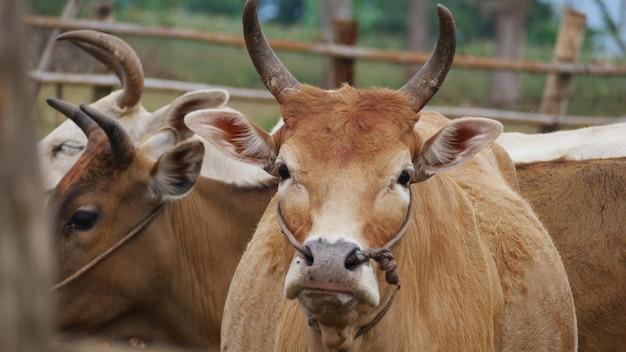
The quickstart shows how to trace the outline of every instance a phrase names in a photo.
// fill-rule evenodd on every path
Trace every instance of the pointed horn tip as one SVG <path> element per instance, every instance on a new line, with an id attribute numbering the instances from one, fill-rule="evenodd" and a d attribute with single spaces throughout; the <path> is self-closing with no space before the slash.
<path id="1" fill-rule="evenodd" d="M 258 0 L 246 0 L 244 7 L 247 7 L 251 6 L 255 9 L 256 9 L 258 2 Z"/>
<path id="2" fill-rule="evenodd" d="M 46 101 L 47 104 L 54 109 L 69 118 L 76 116 L 80 112 L 79 108 L 75 105 L 60 99 L 52 98 L 47 98 Z"/>
<path id="3" fill-rule="evenodd" d="M 452 13 L 447 7 L 442 4 L 437 4 L 436 7 L 437 14 L 441 22 L 445 21 L 444 20 L 448 21 L 452 21 L 454 24 L 454 19 Z"/>
<path id="4" fill-rule="evenodd" d="M 54 98 L 47 98 L 46 101 L 47 104 L 51 107 L 58 110 L 57 107 L 61 106 L 60 105 L 61 100 Z"/>

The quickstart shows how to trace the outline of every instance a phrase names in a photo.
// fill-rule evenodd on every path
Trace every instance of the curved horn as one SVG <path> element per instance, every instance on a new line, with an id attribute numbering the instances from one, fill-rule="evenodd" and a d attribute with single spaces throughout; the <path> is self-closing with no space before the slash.
<path id="1" fill-rule="evenodd" d="M 125 165 L 134 159 L 135 149 L 133 142 L 120 124 L 113 118 L 85 104 L 80 104 L 79 106 L 81 110 L 91 117 L 102 129 L 108 138 L 112 153 L 121 165 Z"/>
<path id="2" fill-rule="evenodd" d="M 280 104 L 280 96 L 286 89 L 295 89 L 301 84 L 287 69 L 278 58 L 270 46 L 261 29 L 256 11 L 257 5 L 257 0 L 247 0 L 244 6 L 243 15 L 244 38 L 249 55 L 254 66 L 261 79 L 267 88 L 277 100 Z"/>
<path id="3" fill-rule="evenodd" d="M 85 134 L 88 138 L 94 128 L 97 128 L 97 124 L 88 116 L 75 105 L 58 99 L 52 98 L 46 99 L 47 104 L 64 115 L 72 120 Z"/>
<path id="4" fill-rule="evenodd" d="M 117 37 L 92 30 L 73 30 L 57 36 L 57 40 L 69 40 L 74 44 L 87 52 L 105 65 L 114 72 L 122 84 L 123 92 L 117 99 L 117 103 L 120 108 L 132 107 L 138 105 L 142 95 L 144 80 L 143 68 L 137 55 L 133 49 L 124 41 Z"/>
<path id="5" fill-rule="evenodd" d="M 437 8 L 437 12 L 439 19 L 439 34 L 436 46 L 428 60 L 416 74 L 400 90 L 410 97 L 413 102 L 413 110 L 418 113 L 427 102 L 431 99 L 441 86 L 453 62 L 456 44 L 456 28 L 452 13 L 444 6 L 438 3 Z"/>

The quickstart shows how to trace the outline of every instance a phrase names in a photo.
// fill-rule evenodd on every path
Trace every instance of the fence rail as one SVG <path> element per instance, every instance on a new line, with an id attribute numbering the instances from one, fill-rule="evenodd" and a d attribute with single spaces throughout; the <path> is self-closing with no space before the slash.
<path id="1" fill-rule="evenodd" d="M 26 24 L 36 27 L 47 28 L 61 28 L 66 30 L 83 29 L 90 29 L 102 31 L 117 35 L 129 35 L 184 40 L 240 47 L 245 48 L 244 38 L 240 35 L 236 35 L 162 26 L 148 26 L 126 23 L 111 23 L 87 20 L 62 19 L 55 17 L 29 15 L 24 18 Z M 477 57 L 466 55 L 457 55 L 453 63 L 453 67 L 473 69 L 497 70 L 534 73 L 548 73 L 581 74 L 605 76 L 610 75 L 626 75 L 626 65 L 569 63 L 562 63 Z M 424 64 L 428 59 L 430 53 L 419 53 L 407 51 L 390 50 L 342 45 L 330 43 L 309 43 L 286 40 L 268 40 L 275 51 L 288 51 L 359 60 L 382 61 L 390 63 L 405 65 L 410 64 Z"/>
<path id="2" fill-rule="evenodd" d="M 23 17 L 25 23 L 33 27 L 70 30 L 79 29 L 90 29 L 107 32 L 116 35 L 123 35 L 182 40 L 245 48 L 243 36 L 198 30 L 163 26 L 147 26 L 129 23 L 116 23 L 87 20 L 65 19 L 54 17 L 28 15 Z M 469 69 L 496 70 L 543 74 L 615 76 L 626 75 L 626 65 L 549 62 L 478 57 L 467 55 L 457 55 L 453 63 L 453 67 Z M 430 54 L 405 51 L 359 47 L 329 43 L 310 43 L 286 40 L 269 39 L 270 43 L 275 51 L 288 51 L 332 57 L 376 61 L 405 65 L 414 64 L 424 64 L 428 59 Z M 626 117 L 580 116 L 534 113 L 467 107 L 451 107 L 429 106 L 429 109 L 438 111 L 449 117 L 472 116 L 488 117 L 512 124 L 545 127 L 578 127 L 622 121 L 626 121 Z M 198 89 L 217 88 L 227 89 L 233 99 L 238 99 L 263 102 L 273 102 L 274 98 L 265 90 L 218 86 L 201 83 L 187 82 L 146 77 L 144 87 L 149 90 L 180 93 Z M 115 76 L 103 74 L 77 74 L 49 72 L 37 70 L 29 72 L 29 77 L 39 83 L 56 84 L 69 84 L 91 86 L 115 86 L 119 84 Z"/>
<path id="3" fill-rule="evenodd" d="M 614 117 L 560 115 L 531 113 L 470 107 L 457 107 L 433 106 L 427 105 L 426 110 L 435 110 L 449 117 L 476 116 L 491 118 L 507 123 L 537 126 L 566 126 L 577 127 L 626 121 L 626 116 L 618 118 Z M 226 89 L 230 94 L 231 98 L 262 102 L 275 102 L 274 98 L 266 89 L 251 89 L 212 85 L 207 84 L 152 78 L 144 78 L 144 88 L 155 91 L 180 93 L 194 90 L 216 88 Z M 27 76 L 44 84 L 68 84 L 90 86 L 115 86 L 119 85 L 117 77 L 113 75 L 103 74 L 82 74 L 30 71 Z"/>

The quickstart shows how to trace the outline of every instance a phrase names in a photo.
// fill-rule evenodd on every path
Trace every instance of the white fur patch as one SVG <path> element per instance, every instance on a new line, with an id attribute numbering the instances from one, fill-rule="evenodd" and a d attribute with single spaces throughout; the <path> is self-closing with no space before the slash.
<path id="1" fill-rule="evenodd" d="M 570 160 L 581 160 L 615 158 L 626 156 L 626 122 L 607 125 L 595 126 L 571 130 L 540 134 L 527 134 L 514 132 L 502 133 L 497 140 L 507 151 L 515 163 L 526 163 L 553 160 L 563 158 Z"/>

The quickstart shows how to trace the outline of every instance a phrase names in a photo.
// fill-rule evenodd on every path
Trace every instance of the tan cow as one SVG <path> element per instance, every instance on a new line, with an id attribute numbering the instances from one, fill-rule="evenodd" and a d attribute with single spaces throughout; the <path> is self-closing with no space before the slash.
<path id="1" fill-rule="evenodd" d="M 572 288 L 578 321 L 579 345 L 581 351 L 623 351 L 626 345 L 626 225 L 624 218 L 626 210 L 626 158 L 581 160 L 576 161 L 558 160 L 517 165 L 520 188 L 550 233 L 562 257 Z"/>
<path id="2" fill-rule="evenodd" d="M 223 318 L 221 348 L 225 351 L 488 351 L 492 350 L 567 351 L 576 350 L 576 324 L 572 296 L 562 262 L 549 236 L 524 199 L 514 189 L 514 169 L 504 150 L 492 143 L 503 128 L 493 120 L 471 118 L 451 121 L 437 113 L 420 111 L 439 88 L 452 62 L 455 45 L 455 28 L 451 13 L 439 4 L 440 34 L 436 49 L 426 65 L 400 90 L 381 89 L 363 90 L 345 85 L 338 90 L 327 91 L 299 83 L 277 58 L 260 29 L 256 12 L 257 1 L 247 1 L 244 7 L 244 34 L 248 51 L 263 82 L 279 103 L 285 124 L 272 136 L 237 114 L 225 114 L 191 113 L 189 126 L 234 157 L 273 170 L 282 180 L 241 260 L 231 284 Z M 382 273 L 370 259 L 377 261 Z"/>
<path id="3" fill-rule="evenodd" d="M 58 302 L 58 325 L 61 331 L 73 337 L 89 337 L 102 341 L 124 339 L 214 350 L 218 349 L 221 318 L 228 287 L 238 261 L 264 209 L 275 191 L 275 187 L 243 188 L 199 176 L 205 148 L 201 142 L 193 140 L 175 145 L 176 133 L 170 128 L 163 129 L 136 147 L 121 125 L 112 118 L 84 105 L 80 106 L 89 116 L 73 105 L 56 100 L 49 100 L 50 104 L 71 118 L 88 137 L 87 147 L 77 162 L 58 184 L 51 196 L 50 207 L 53 218 L 59 281 L 53 288 Z"/>

